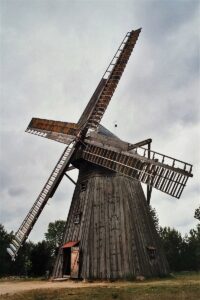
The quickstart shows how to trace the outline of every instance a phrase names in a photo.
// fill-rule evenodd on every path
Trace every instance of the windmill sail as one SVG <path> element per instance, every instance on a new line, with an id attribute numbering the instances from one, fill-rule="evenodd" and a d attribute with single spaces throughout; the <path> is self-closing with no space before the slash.
<path id="1" fill-rule="evenodd" d="M 101 120 L 110 101 L 120 79 L 122 75 L 136 42 L 141 31 L 140 29 L 134 31 L 128 32 L 123 40 L 105 72 L 100 82 L 98 92 L 95 98 L 91 99 L 88 106 L 79 121 L 79 124 L 82 125 L 85 123 L 85 127 L 95 129 L 97 128 Z"/>
<path id="2" fill-rule="evenodd" d="M 100 95 L 105 85 L 107 80 L 102 78 L 99 83 L 91 98 L 82 114 L 78 122 L 78 125 L 81 127 L 83 127 L 86 123 L 96 102 Z"/>
<path id="3" fill-rule="evenodd" d="M 33 227 L 38 218 L 47 202 L 54 192 L 55 189 L 62 178 L 66 170 L 70 163 L 70 160 L 73 154 L 75 149 L 74 142 L 65 149 L 63 153 L 53 171 L 47 181 L 38 197 L 29 212 L 19 228 L 11 242 L 7 251 L 11 256 L 14 261 L 20 248 L 23 244 L 27 238 Z"/>
<path id="4" fill-rule="evenodd" d="M 182 192 L 186 184 L 188 177 L 192 177 L 192 165 L 159 153 L 153 151 L 149 151 L 146 149 L 141 147 L 135 148 L 138 150 L 133 152 L 123 151 L 121 149 L 108 146 L 92 141 L 88 141 L 81 157 L 88 161 L 98 165 L 133 178 L 139 181 L 149 185 L 176 198 L 180 198 Z M 141 155 L 136 152 L 141 152 Z M 166 160 L 169 164 L 165 163 Z M 151 158 L 148 158 L 149 154 Z"/>
<path id="5" fill-rule="evenodd" d="M 26 130 L 26 132 L 46 138 L 51 139 L 58 142 L 66 144 L 70 144 L 75 138 L 78 132 L 78 126 L 76 123 L 72 123 L 57 121 L 50 120 L 37 118 L 33 118 L 28 126 Z"/>

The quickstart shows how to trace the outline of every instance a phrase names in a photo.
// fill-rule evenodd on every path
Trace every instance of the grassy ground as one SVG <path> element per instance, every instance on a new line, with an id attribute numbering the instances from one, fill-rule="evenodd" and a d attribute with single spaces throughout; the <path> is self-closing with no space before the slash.
<path id="1" fill-rule="evenodd" d="M 186 274 L 176 274 L 174 278 L 167 279 L 149 280 L 141 282 L 118 282 L 110 283 L 103 287 L 68 288 L 39 290 L 24 292 L 12 295 L 6 295 L 0 296 L 0 300 L 7 300 L 5 299 L 16 300 L 66 300 L 111 300 L 115 299 L 126 300 L 170 300 L 196 300 L 200 299 L 200 273 L 188 273 Z"/>

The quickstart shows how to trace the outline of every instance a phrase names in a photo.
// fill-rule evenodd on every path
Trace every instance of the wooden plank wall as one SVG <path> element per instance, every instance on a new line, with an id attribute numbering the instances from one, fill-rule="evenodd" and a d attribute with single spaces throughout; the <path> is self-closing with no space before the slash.
<path id="1" fill-rule="evenodd" d="M 74 194 L 69 214 L 63 243 L 70 241 L 80 241 L 81 256 L 80 265 L 80 277 L 86 279 L 119 279 L 117 278 L 129 279 L 138 276 L 155 277 L 153 276 L 167 275 L 169 271 L 168 265 L 150 215 L 148 206 L 140 183 L 132 179 L 105 170 L 86 163 L 81 169 L 77 185 Z M 62 277 L 62 250 L 60 251 L 54 270 L 53 277 Z M 77 211 L 81 211 L 82 215 L 80 224 L 74 224 L 73 219 L 74 215 Z M 156 251 L 155 259 L 151 259 L 148 252 L 147 247 L 154 247 Z M 80 190 L 80 183 L 87 180 L 87 188 L 84 192 Z"/>

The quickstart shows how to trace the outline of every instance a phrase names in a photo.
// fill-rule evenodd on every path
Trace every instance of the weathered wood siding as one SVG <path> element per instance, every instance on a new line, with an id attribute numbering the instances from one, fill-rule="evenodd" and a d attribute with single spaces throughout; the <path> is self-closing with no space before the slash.
<path id="1" fill-rule="evenodd" d="M 163 253 L 157 233 L 155 229 L 143 191 L 140 183 L 132 179 L 113 173 L 102 168 L 98 168 L 90 164 L 82 164 L 77 185 L 74 194 L 66 225 L 63 243 L 70 241 L 80 241 L 79 247 L 81 251 L 80 268 L 80 277 L 87 279 L 113 279 L 122 278 L 126 279 L 142 275 L 148 277 L 167 275 L 169 271 L 167 262 Z M 62 249 L 58 255 L 53 274 L 53 277 L 62 277 Z M 80 224 L 74 224 L 74 215 L 78 212 L 82 213 Z M 147 247 L 152 247 L 156 249 L 155 259 L 150 258 Z M 81 191 L 81 183 L 87 181 L 87 187 L 85 191 Z"/>

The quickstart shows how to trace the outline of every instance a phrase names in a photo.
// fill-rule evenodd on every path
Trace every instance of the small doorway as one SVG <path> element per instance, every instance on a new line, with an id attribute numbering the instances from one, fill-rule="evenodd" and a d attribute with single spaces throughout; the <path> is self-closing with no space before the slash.
<path id="1" fill-rule="evenodd" d="M 79 242 L 68 242 L 62 246 L 63 252 L 63 277 L 78 278 L 79 278 L 79 261 L 80 251 L 78 245 Z"/>

